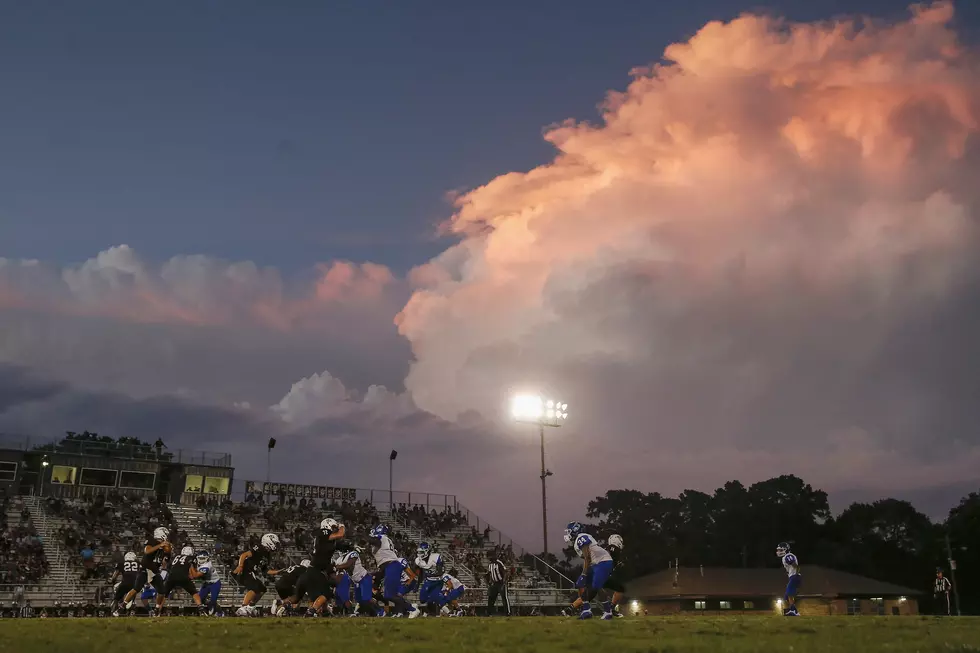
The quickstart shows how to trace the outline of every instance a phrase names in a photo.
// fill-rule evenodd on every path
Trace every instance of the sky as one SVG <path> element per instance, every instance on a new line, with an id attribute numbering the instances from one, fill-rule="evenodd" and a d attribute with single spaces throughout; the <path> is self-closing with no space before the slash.
<path id="1" fill-rule="evenodd" d="M 980 297 L 977 239 L 980 107 L 980 3 L 933 2 L 911 7 L 885 0 L 663 3 L 501 2 L 493 6 L 420 0 L 412 3 L 114 2 L 0 2 L 0 71 L 6 101 L 0 107 L 0 432 L 50 436 L 85 429 L 233 453 L 239 479 L 265 477 L 265 439 L 278 436 L 274 477 L 312 483 L 386 488 L 388 450 L 400 450 L 395 485 L 406 490 L 449 493 L 532 549 L 539 532 L 537 451 L 534 430 L 508 422 L 507 396 L 525 389 L 562 398 L 571 405 L 568 425 L 548 435 L 552 534 L 606 489 L 627 487 L 670 494 L 793 473 L 830 492 L 834 505 L 888 495 L 908 498 L 936 518 L 977 485 Z"/>

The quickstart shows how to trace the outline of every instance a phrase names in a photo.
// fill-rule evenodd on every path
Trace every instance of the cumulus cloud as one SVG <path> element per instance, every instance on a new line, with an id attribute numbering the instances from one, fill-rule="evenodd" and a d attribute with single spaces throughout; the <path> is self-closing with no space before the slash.
<path id="1" fill-rule="evenodd" d="M 964 381 L 975 389 L 980 373 L 954 361 L 980 355 L 973 335 L 980 322 L 977 281 L 978 140 L 980 60 L 951 29 L 952 3 L 912 6 L 908 20 L 894 24 L 855 19 L 802 25 L 756 14 L 707 24 L 689 41 L 668 46 L 660 63 L 636 70 L 628 89 L 607 96 L 599 124 L 565 121 L 544 135 L 558 150 L 553 161 L 527 172 L 505 174 L 459 197 L 448 229 L 461 237 L 459 244 L 411 273 L 416 290 L 397 320 L 416 356 L 405 384 L 420 407 L 451 420 L 460 410 L 496 411 L 509 390 L 527 383 L 568 398 L 572 421 L 560 440 L 581 451 L 556 453 L 571 471 L 588 470 L 588 451 L 600 443 L 616 452 L 608 476 L 664 491 L 799 470 L 812 482 L 844 486 L 930 482 L 925 466 L 955 450 L 960 460 L 977 460 L 976 404 L 961 397 Z M 954 468 L 957 476 L 968 476 L 971 463 Z"/>
<path id="2" fill-rule="evenodd" d="M 157 266 L 146 261 L 131 248 L 123 245 L 108 249 L 78 266 L 57 267 L 34 261 L 0 259 L 0 361 L 29 366 L 87 387 L 146 396 L 162 393 L 178 393 L 209 401 L 268 404 L 295 380 L 330 365 L 362 388 L 376 382 L 399 385 L 405 373 L 406 346 L 390 322 L 407 297 L 405 284 L 382 265 L 339 261 L 320 265 L 295 279 L 284 278 L 276 268 L 261 267 L 249 261 L 229 262 L 205 256 L 177 256 Z M 374 353 L 368 365 L 363 352 Z"/>
<path id="3" fill-rule="evenodd" d="M 287 424 L 306 425 L 321 419 L 341 417 L 362 411 L 369 411 L 397 419 L 417 411 L 411 397 L 404 393 L 393 393 L 383 386 L 371 385 L 362 398 L 357 397 L 347 388 L 341 380 L 324 371 L 302 379 L 293 384 L 289 392 L 276 404 L 270 408 Z"/>

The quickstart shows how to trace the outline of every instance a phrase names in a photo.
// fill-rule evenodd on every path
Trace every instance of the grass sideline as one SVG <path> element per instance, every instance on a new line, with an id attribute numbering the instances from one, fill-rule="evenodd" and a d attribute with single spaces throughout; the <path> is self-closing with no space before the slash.
<path id="1" fill-rule="evenodd" d="M 109 653 L 157 650 L 178 651 L 307 651 L 356 647 L 348 649 L 413 653 L 568 652 L 642 651 L 652 653 L 845 652 L 980 652 L 980 618 L 894 617 L 823 617 L 788 619 L 776 617 L 735 616 L 731 617 L 648 617 L 586 622 L 562 618 L 482 618 L 407 620 L 348 619 L 130 618 L 106 619 L 6 619 L 0 622 L 0 653 L 64 652 L 69 653 Z"/>

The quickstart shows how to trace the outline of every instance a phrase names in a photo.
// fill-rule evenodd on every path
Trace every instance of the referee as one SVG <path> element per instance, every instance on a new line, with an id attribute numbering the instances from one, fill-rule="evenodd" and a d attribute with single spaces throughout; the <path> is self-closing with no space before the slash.
<path id="1" fill-rule="evenodd" d="M 506 566 L 499 558 L 489 562 L 487 575 L 488 583 L 488 615 L 493 615 L 496 611 L 495 606 L 498 596 L 501 598 L 504 609 L 507 615 L 510 615 L 510 605 L 507 590 L 507 573 Z"/>

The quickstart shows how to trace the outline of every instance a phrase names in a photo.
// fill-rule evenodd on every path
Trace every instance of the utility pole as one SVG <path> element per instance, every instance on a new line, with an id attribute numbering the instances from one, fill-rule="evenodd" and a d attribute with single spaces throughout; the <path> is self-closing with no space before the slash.
<path id="1" fill-rule="evenodd" d="M 542 497 L 543 529 L 543 550 L 546 557 L 548 553 L 547 503 L 546 494 L 546 477 L 551 474 L 546 470 L 545 461 L 545 439 L 544 435 L 545 431 L 543 424 L 539 425 L 540 433 L 541 459 L 541 469 Z"/>
<path id="2" fill-rule="evenodd" d="M 957 616 L 962 616 L 961 613 L 960 603 L 956 578 L 956 562 L 953 558 L 951 544 L 948 530 L 945 535 L 945 541 L 948 560 L 950 568 L 951 581 L 954 598 L 954 602 L 956 610 Z"/>

